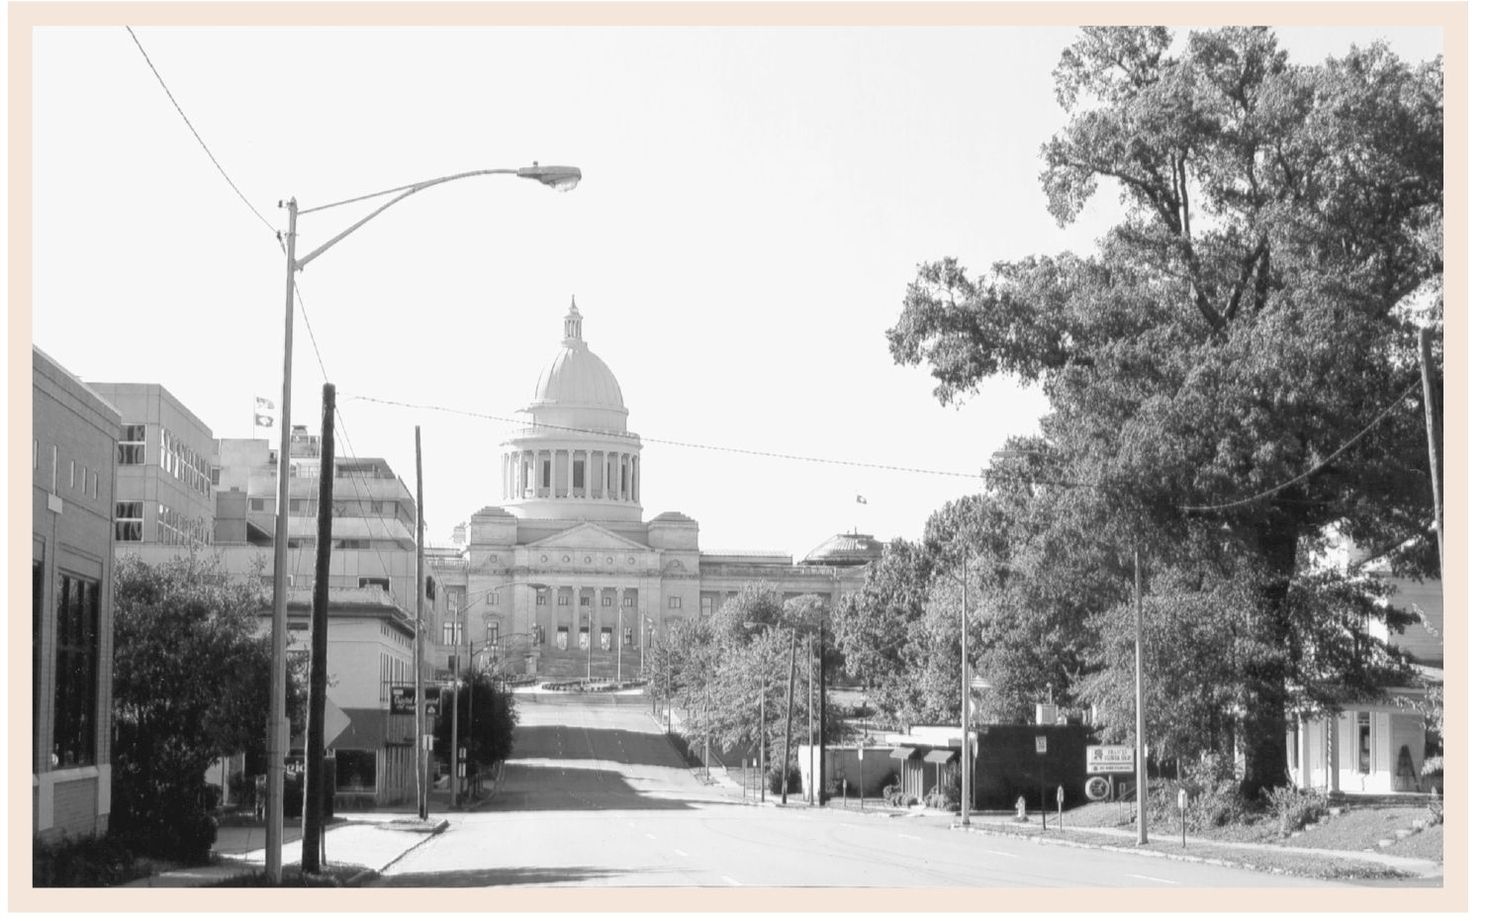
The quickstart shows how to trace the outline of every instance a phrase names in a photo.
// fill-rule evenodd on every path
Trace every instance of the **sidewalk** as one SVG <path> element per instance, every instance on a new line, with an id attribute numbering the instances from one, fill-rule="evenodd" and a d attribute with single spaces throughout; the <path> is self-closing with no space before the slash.
<path id="1" fill-rule="evenodd" d="M 325 830 L 324 851 L 327 862 L 360 866 L 379 872 L 432 836 L 448 828 L 448 820 L 433 814 L 425 822 L 412 815 L 400 812 L 339 814 Z M 265 829 L 260 826 L 228 826 L 219 828 L 214 851 L 222 858 L 213 865 L 167 870 L 123 885 L 129 887 L 193 887 L 209 885 L 261 870 L 265 863 Z M 301 858 L 300 829 L 294 819 L 285 823 L 281 862 L 283 867 L 298 866 Z"/>

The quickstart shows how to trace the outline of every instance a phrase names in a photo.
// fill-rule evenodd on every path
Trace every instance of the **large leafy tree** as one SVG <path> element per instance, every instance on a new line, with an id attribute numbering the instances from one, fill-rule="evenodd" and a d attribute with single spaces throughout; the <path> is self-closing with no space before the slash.
<path id="1" fill-rule="evenodd" d="M 115 565 L 114 658 L 114 721 L 112 829 L 150 851 L 182 859 L 203 859 L 215 838 L 206 805 L 205 774 L 213 759 L 232 752 L 261 753 L 265 745 L 270 671 L 270 639 L 260 631 L 259 617 L 267 605 L 260 578 L 228 574 L 215 556 L 191 555 L 153 565 L 130 555 Z M 303 726 L 301 676 L 290 671 L 285 704 L 293 725 Z"/>
<path id="2" fill-rule="evenodd" d="M 1443 116 L 1441 64 L 1409 66 L 1379 45 L 1311 66 L 1294 66 L 1266 28 L 1234 28 L 1193 32 L 1182 50 L 1162 28 L 1092 28 L 1065 51 L 1054 75 L 1068 123 L 1043 149 L 1048 207 L 1060 222 L 1074 221 L 1101 183 L 1118 188 L 1125 215 L 1089 255 L 1036 256 L 995 264 L 986 276 L 974 279 L 952 258 L 921 267 L 889 338 L 895 361 L 930 365 L 941 401 L 960 399 L 989 376 L 1008 375 L 1041 388 L 1050 400 L 1036 473 L 1084 488 L 1089 542 L 1112 548 L 1142 546 L 1155 567 L 1220 560 L 1244 575 L 1252 604 L 1244 619 L 1237 733 L 1245 755 L 1243 789 L 1251 795 L 1286 782 L 1284 730 L 1291 681 L 1369 687 L 1364 668 L 1314 675 L 1308 665 L 1344 614 L 1291 599 L 1309 551 L 1331 530 L 1375 548 L 1402 545 L 1429 521 L 1427 457 L 1413 348 L 1416 325 L 1440 323 Z M 1427 541 L 1404 564 L 1426 572 L 1438 568 Z"/>

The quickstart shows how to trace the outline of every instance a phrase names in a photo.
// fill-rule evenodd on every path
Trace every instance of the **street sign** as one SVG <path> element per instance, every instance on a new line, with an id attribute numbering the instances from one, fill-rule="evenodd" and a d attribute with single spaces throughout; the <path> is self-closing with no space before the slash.
<path id="1" fill-rule="evenodd" d="M 1061 807 L 1064 802 L 1064 787 L 1060 784 L 1057 789 L 1056 800 L 1060 807 Z"/>
<path id="2" fill-rule="evenodd" d="M 861 761 L 864 759 L 864 748 L 861 746 L 859 746 L 857 752 L 858 760 Z"/>
<path id="3" fill-rule="evenodd" d="M 430 717 L 437 717 L 441 711 L 441 689 L 437 686 L 425 686 L 424 689 L 425 698 L 424 709 L 425 716 Z"/>
<path id="4" fill-rule="evenodd" d="M 1047 754 L 1047 736 L 1035 736 L 1036 754 Z"/>
<path id="5" fill-rule="evenodd" d="M 1132 746 L 1104 746 L 1092 745 L 1086 747 L 1087 774 L 1112 773 L 1134 773 L 1134 751 Z"/>

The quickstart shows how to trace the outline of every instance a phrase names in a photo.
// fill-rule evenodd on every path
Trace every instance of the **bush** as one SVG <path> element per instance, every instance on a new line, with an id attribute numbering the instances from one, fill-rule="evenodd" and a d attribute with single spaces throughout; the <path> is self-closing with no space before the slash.
<path id="1" fill-rule="evenodd" d="M 781 793 L 781 773 L 779 768 L 775 766 L 768 769 L 766 773 L 766 782 L 769 792 L 776 794 Z M 789 771 L 789 793 L 802 793 L 801 775 L 797 765 L 791 765 Z"/>
<path id="2" fill-rule="evenodd" d="M 1278 823 L 1280 834 L 1284 835 L 1300 830 L 1305 826 L 1314 822 L 1326 813 L 1327 801 L 1325 794 L 1314 790 L 1303 790 L 1292 786 L 1267 790 L 1265 794 L 1270 811 L 1274 813 Z"/>
<path id="3" fill-rule="evenodd" d="M 148 874 L 148 868 L 139 868 L 133 851 L 116 837 L 64 838 L 47 842 L 33 839 L 33 887 L 103 887 L 117 885 Z"/>

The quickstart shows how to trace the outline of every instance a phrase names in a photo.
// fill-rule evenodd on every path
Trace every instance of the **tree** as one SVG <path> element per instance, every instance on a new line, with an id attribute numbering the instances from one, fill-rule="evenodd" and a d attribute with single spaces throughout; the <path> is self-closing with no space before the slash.
<path id="1" fill-rule="evenodd" d="M 268 712 L 271 639 L 260 631 L 260 616 L 268 604 L 259 578 L 226 573 L 217 557 L 192 555 L 150 565 L 131 555 L 118 561 L 114 570 L 114 740 L 111 829 L 144 851 L 183 860 L 204 860 L 214 840 L 214 827 L 207 806 L 205 773 L 213 760 L 226 753 L 245 752 L 262 758 Z M 285 710 L 295 726 L 303 726 L 303 697 L 298 673 L 289 673 Z"/>
<path id="2" fill-rule="evenodd" d="M 1043 147 L 1048 208 L 1061 223 L 1073 221 L 1102 181 L 1115 184 L 1126 214 L 1089 257 L 1065 253 L 997 263 L 986 277 L 974 279 L 952 258 L 921 267 L 888 340 L 896 362 L 930 365 L 941 401 L 957 400 L 994 374 L 1041 386 L 1053 409 L 1041 426 L 1043 446 L 1054 458 L 1042 471 L 1086 489 L 1095 538 L 1110 548 L 1141 546 L 1151 563 L 1229 557 L 1244 574 L 1257 606 L 1244 632 L 1255 653 L 1245 657 L 1239 734 L 1246 756 L 1242 788 L 1250 797 L 1287 782 L 1284 740 L 1288 682 L 1307 676 L 1304 655 L 1316 636 L 1296 637 L 1301 626 L 1325 634 L 1343 614 L 1333 609 L 1299 620 L 1290 596 L 1311 549 L 1331 528 L 1364 546 L 1398 546 L 1427 527 L 1430 501 L 1417 362 L 1409 355 L 1418 323 L 1439 324 L 1443 133 L 1441 62 L 1409 67 L 1378 45 L 1312 66 L 1292 66 L 1267 28 L 1235 28 L 1193 32 L 1185 50 L 1174 52 L 1165 28 L 1091 28 L 1065 51 L 1054 75 L 1068 125 Z M 1422 572 L 1438 571 L 1428 542 L 1418 541 L 1411 564 Z M 1363 676 L 1343 672 L 1326 680 L 1366 686 Z"/>
<path id="3" fill-rule="evenodd" d="M 509 690 L 498 686 L 492 677 L 471 667 L 464 672 L 458 688 L 459 740 L 468 760 L 481 772 L 509 758 L 514 744 L 514 732 L 519 719 L 513 696 Z M 449 752 L 454 690 L 442 692 L 443 701 L 434 729 L 436 751 Z"/>

